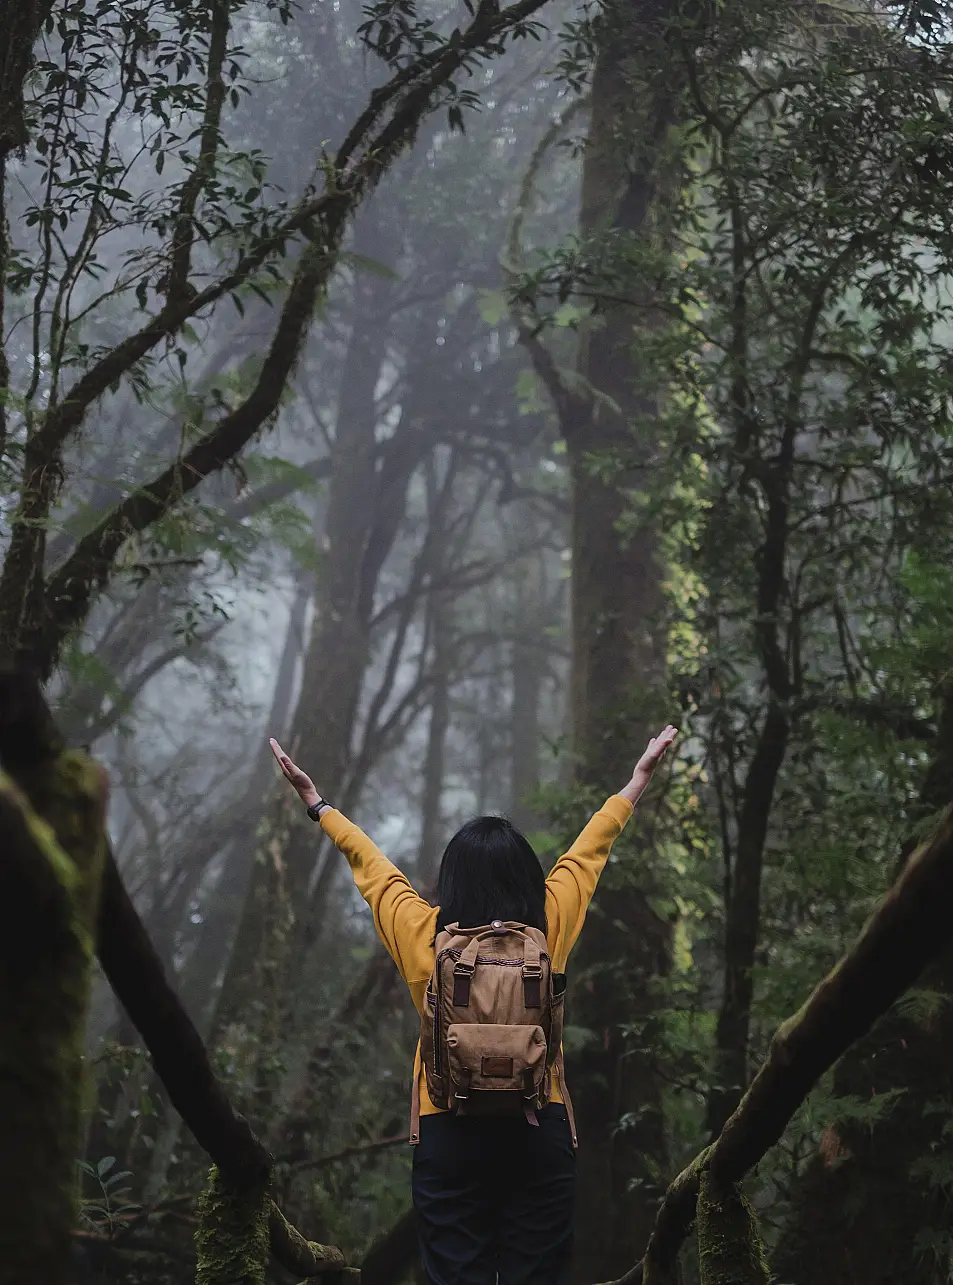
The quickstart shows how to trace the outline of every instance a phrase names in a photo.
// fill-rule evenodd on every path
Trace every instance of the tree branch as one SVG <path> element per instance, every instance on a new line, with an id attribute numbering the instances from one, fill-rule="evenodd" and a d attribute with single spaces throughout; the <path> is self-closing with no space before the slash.
<path id="1" fill-rule="evenodd" d="M 953 937 L 953 809 L 949 809 L 934 836 L 920 847 L 878 905 L 852 948 L 820 983 L 799 1011 L 780 1026 L 771 1043 L 767 1058 L 717 1140 L 675 1179 L 665 1194 L 644 1259 L 613 1285 L 648 1285 L 648 1264 L 671 1277 L 680 1249 L 693 1225 L 701 1170 L 708 1169 L 721 1187 L 740 1182 L 778 1140 L 821 1076 L 913 983 Z"/>
<path id="2" fill-rule="evenodd" d="M 53 0 L 19 0 L 19 2 L 5 4 L 0 19 L 0 150 L 0 165 L 11 152 L 25 147 L 29 139 L 24 113 L 23 84 L 33 63 L 33 47 L 53 9 Z"/>
<path id="3" fill-rule="evenodd" d="M 329 1167 L 343 1160 L 358 1156 L 374 1154 L 409 1142 L 409 1135 L 404 1134 L 352 1145 L 324 1156 L 292 1162 L 291 1166 L 295 1172 L 313 1171 Z"/>
<path id="4" fill-rule="evenodd" d="M 298 269 L 256 385 L 242 404 L 225 416 L 182 457 L 166 468 L 160 475 L 122 500 L 95 528 L 80 539 L 67 561 L 51 575 L 46 592 L 47 610 L 41 633 L 28 648 L 45 677 L 53 670 L 66 635 L 85 620 L 95 588 L 105 585 L 117 554 L 130 535 L 143 530 L 163 516 L 208 475 L 221 469 L 236 456 L 277 408 L 287 379 L 292 369 L 318 299 L 330 275 L 331 263 L 327 253 L 312 246 L 307 250 Z"/>
<path id="5" fill-rule="evenodd" d="M 271 1172 L 272 1158 L 244 1118 L 233 1109 L 213 1069 L 200 1036 L 168 980 L 162 964 L 129 897 L 110 852 L 104 878 L 99 927 L 99 960 L 114 992 L 146 1044 L 156 1070 L 171 1101 L 201 1145 L 230 1180 L 240 1185 L 266 1181 Z"/>
<path id="6" fill-rule="evenodd" d="M 98 910 L 98 952 L 101 965 L 121 1004 L 142 1036 L 167 1095 L 221 1174 L 228 1202 L 253 1205 L 258 1192 L 264 1197 L 272 1177 L 273 1159 L 242 1116 L 233 1109 L 213 1069 L 202 1039 L 167 979 L 162 964 L 125 889 L 111 852 L 107 847 Z M 0 766 L 19 782 L 32 781 L 38 794 L 50 793 L 49 764 L 66 760 L 72 777 L 77 774 L 71 765 L 86 756 L 68 755 L 36 680 L 16 671 L 0 670 Z M 314 1273 L 341 1269 L 345 1260 L 338 1250 L 309 1243 L 285 1220 L 272 1201 L 266 1200 L 272 1254 L 290 1271 Z M 54 780 L 49 809 L 56 829 L 68 822 L 79 837 L 73 847 L 85 842 L 87 817 L 71 815 L 88 794 L 98 816 L 97 842 L 101 842 L 102 791 L 90 793 L 92 776 L 85 768 L 70 794 Z M 25 802 L 0 776 L 0 816 L 5 833 L 19 835 L 24 828 L 17 823 L 34 801 Z M 58 848 L 51 830 L 41 836 L 33 819 L 28 828 L 35 844 L 38 834 L 44 850 Z M 71 1154 L 68 1190 L 73 1190 Z M 27 869 L 36 881 L 33 863 Z"/>
<path id="7" fill-rule="evenodd" d="M 301 204 L 275 231 L 244 255 L 233 271 L 186 302 L 169 301 L 154 319 L 111 351 L 86 373 L 49 414 L 30 442 L 25 461 L 21 497 L 0 582 L 0 644 L 35 662 L 44 675 L 51 673 L 67 631 L 84 621 L 94 589 L 106 581 L 116 555 L 129 533 L 145 529 L 206 476 L 232 458 L 277 407 L 283 382 L 292 367 L 303 332 L 300 304 L 308 297 L 307 314 L 336 266 L 344 227 L 359 204 L 368 197 L 396 157 L 411 143 L 435 96 L 472 55 L 495 46 L 508 30 L 526 20 L 547 0 L 521 0 L 495 15 L 481 6 L 469 28 L 414 64 L 391 79 L 398 88 L 376 106 L 366 128 L 381 118 L 380 108 L 394 100 L 393 114 L 367 144 L 359 162 L 343 150 L 325 193 Z M 46 523 L 61 484 L 60 467 L 63 445 L 82 422 L 88 407 L 166 335 L 174 333 L 195 313 L 237 286 L 299 230 L 311 240 L 296 274 L 261 379 L 250 397 L 163 474 L 124 500 L 81 544 L 51 582 L 43 605 L 46 621 L 36 621 L 36 581 L 42 574 Z M 361 142 L 368 129 L 353 136 Z"/>
<path id="8" fill-rule="evenodd" d="M 201 130 L 199 152 L 194 169 L 183 185 L 173 235 L 166 294 L 168 304 L 187 302 L 190 296 L 189 276 L 194 235 L 194 217 L 198 202 L 207 184 L 214 175 L 220 139 L 221 120 L 226 91 L 223 69 L 230 26 L 231 0 L 210 0 L 210 33 L 206 78 L 206 102 Z"/>
<path id="9" fill-rule="evenodd" d="M 271 1251 L 276 1260 L 289 1271 L 308 1278 L 332 1272 L 339 1276 L 342 1281 L 349 1280 L 357 1282 L 361 1279 L 360 1271 L 348 1268 L 345 1257 L 340 1249 L 324 1246 L 308 1240 L 289 1223 L 273 1201 L 268 1201 L 268 1215 Z"/>

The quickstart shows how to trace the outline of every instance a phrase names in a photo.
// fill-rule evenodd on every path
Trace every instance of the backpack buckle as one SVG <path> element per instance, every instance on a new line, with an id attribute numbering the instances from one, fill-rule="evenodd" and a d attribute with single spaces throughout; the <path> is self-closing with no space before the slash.
<path id="1" fill-rule="evenodd" d="M 475 966 L 460 960 L 454 965 L 453 976 L 453 1006 L 464 1008 L 469 1006 L 471 980 L 475 972 Z"/>
<path id="2" fill-rule="evenodd" d="M 524 1005 L 527 1009 L 534 1008 L 540 1008 L 542 1004 L 541 986 L 542 970 L 540 964 L 524 964 L 522 970 L 524 994 Z"/>

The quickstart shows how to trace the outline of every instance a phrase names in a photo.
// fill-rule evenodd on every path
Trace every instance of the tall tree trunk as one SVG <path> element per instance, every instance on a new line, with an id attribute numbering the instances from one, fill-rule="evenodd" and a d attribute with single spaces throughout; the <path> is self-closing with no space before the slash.
<path id="1" fill-rule="evenodd" d="M 572 550 L 572 717 L 578 782 L 604 794 L 620 788 L 651 731 L 645 696 L 664 676 L 664 649 L 659 631 L 663 600 L 656 533 L 649 525 L 623 537 L 621 523 L 632 516 L 634 490 L 647 490 L 651 480 L 653 398 L 638 383 L 646 376 L 637 363 L 637 324 L 645 315 L 612 303 L 603 309 L 598 330 L 583 336 L 579 368 L 596 394 L 564 425 L 573 485 Z M 568 1074 L 577 1106 L 580 1138 L 576 1279 L 582 1282 L 615 1278 L 638 1257 L 651 1229 L 667 1161 L 661 1085 L 650 1059 L 622 1029 L 627 1022 L 649 1022 L 657 1005 L 655 981 L 669 970 L 671 928 L 652 908 L 653 882 L 648 861 L 622 845 L 623 861 L 606 872 L 572 966 L 586 981 L 573 995 L 574 1021 L 594 1031 L 595 1040 L 569 1062 Z M 586 238 L 609 232 L 651 239 L 659 192 L 659 164 L 674 110 L 667 91 L 642 72 L 653 19 L 647 6 L 633 11 L 612 5 L 606 12 L 592 84 L 591 122 L 583 175 L 580 224 Z M 625 462 L 607 473 L 593 469 L 591 456 Z"/>
<path id="2" fill-rule="evenodd" d="M 380 476 L 376 391 L 388 344 L 390 279 L 363 273 L 355 281 L 354 325 L 341 375 L 325 533 L 325 553 L 318 587 L 312 633 L 304 659 L 301 686 L 289 736 L 290 752 L 303 764 L 325 796 L 336 802 L 346 781 L 361 690 L 370 655 L 371 620 L 378 577 L 403 512 L 404 492 L 393 495 L 394 477 Z M 280 1072 L 273 1054 L 287 1034 L 292 975 L 308 945 L 309 885 L 321 846 L 317 829 L 294 805 L 294 797 L 281 782 L 263 826 L 259 851 L 223 988 L 217 1031 L 242 1028 L 247 1032 L 248 1046 L 268 1054 L 258 1069 L 257 1109 L 267 1110 Z M 380 255 L 385 236 L 369 219 L 360 226 L 357 247 L 364 254 Z M 319 890 L 329 881 L 318 876 Z"/>
<path id="3" fill-rule="evenodd" d="M 778 1279 L 797 1285 L 947 1285 L 950 1218 L 945 1174 L 953 1163 L 953 1148 L 944 1125 L 953 1097 L 953 950 L 947 949 L 918 985 L 934 997 L 919 1010 L 910 1006 L 894 1007 L 841 1059 L 835 1071 L 834 1094 L 870 1103 L 872 1119 L 836 1119 L 824 1132 L 818 1150 L 796 1182 L 791 1217 L 779 1243 L 772 1266 Z M 944 690 L 935 749 L 920 793 L 923 816 L 934 814 L 953 798 L 953 683 Z M 888 1093 L 898 1095 L 882 1114 L 873 1114 Z M 905 859 L 916 845 L 913 840 L 903 846 Z"/>
<path id="4" fill-rule="evenodd" d="M 435 888 L 441 854 L 446 840 L 443 831 L 442 801 L 446 767 L 446 744 L 450 718 L 450 676 L 453 630 L 449 604 L 442 594 L 433 606 L 433 641 L 432 696 L 423 774 L 423 793 L 421 803 L 421 838 L 417 874 L 418 889 L 425 895 L 431 894 Z"/>
<path id="5" fill-rule="evenodd" d="M 533 830 L 540 820 L 533 806 L 533 799 L 540 787 L 540 699 L 543 677 L 542 653 L 530 635 L 541 625 L 540 616 L 545 610 L 545 582 L 542 558 L 536 558 L 517 567 L 515 637 L 512 646 L 512 697 L 510 711 L 510 742 L 511 764 L 510 789 L 510 817 L 523 830 Z"/>
<path id="6" fill-rule="evenodd" d="M 70 1238 L 76 1215 L 76 1159 L 80 1146 L 85 1074 L 83 1040 L 105 853 L 105 782 L 101 771 L 81 753 L 65 752 L 48 716 L 35 726 L 42 707 L 22 690 L 23 677 L 6 672 L 0 684 L 0 847 L 0 991 L 0 1147 L 7 1174 L 0 1216 L 0 1278 L 8 1285 L 40 1281 L 47 1285 L 66 1285 L 70 1275 Z"/>

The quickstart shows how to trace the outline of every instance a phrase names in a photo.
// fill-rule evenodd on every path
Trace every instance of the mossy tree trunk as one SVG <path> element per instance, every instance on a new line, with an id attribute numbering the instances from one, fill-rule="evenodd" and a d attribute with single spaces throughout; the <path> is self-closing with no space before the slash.
<path id="1" fill-rule="evenodd" d="M 125 889 L 109 848 L 105 827 L 106 776 L 85 754 L 66 750 L 34 677 L 0 665 L 0 996 L 0 1151 L 7 1180 L 0 1195 L 0 1285 L 67 1285 L 71 1274 L 71 1238 L 76 1222 L 76 1160 L 81 1144 L 81 1115 L 86 1100 L 83 1050 L 91 968 L 96 950 L 105 973 L 144 1040 L 168 1096 L 216 1164 L 203 1203 L 198 1239 L 199 1285 L 263 1285 L 269 1252 L 288 1270 L 307 1277 L 346 1270 L 342 1251 L 307 1241 L 282 1215 L 270 1197 L 273 1159 L 231 1105 L 213 1071 L 200 1036 L 167 979 L 160 960 Z"/>
<path id="2" fill-rule="evenodd" d="M 76 1223 L 77 1159 L 81 1146 L 85 1077 L 83 1045 L 105 844 L 104 825 L 105 780 L 85 754 L 67 752 L 17 772 L 17 781 L 0 771 L 0 1055 L 0 1155 L 6 1180 L 0 1210 L 0 1282 L 5 1285 L 64 1285 L 69 1278 L 72 1231 Z"/>
<path id="3" fill-rule="evenodd" d="M 697 1231 L 699 1247 L 700 1285 L 769 1285 L 770 1276 L 756 1215 L 738 1183 L 719 1184 L 706 1169 L 701 1172 L 697 1210 Z"/>
<path id="4" fill-rule="evenodd" d="M 656 529 L 650 521 L 633 525 L 637 495 L 651 489 L 656 403 L 651 372 L 640 362 L 638 336 L 651 311 L 608 301 L 600 310 L 598 328 L 582 335 L 577 369 L 592 396 L 568 398 L 561 418 L 572 479 L 572 720 L 577 782 L 602 796 L 619 788 L 647 742 L 654 722 L 649 696 L 665 681 L 662 573 Z M 593 921 L 581 940 L 572 967 L 586 982 L 574 1001 L 575 1021 L 594 1031 L 595 1040 L 567 1067 L 582 1138 L 575 1278 L 584 1283 L 615 1274 L 636 1257 L 651 1228 L 667 1164 L 662 1085 L 646 1049 L 658 1003 L 658 979 L 669 970 L 672 926 L 652 908 L 659 890 L 644 851 L 635 867 L 634 846 L 620 845 L 619 862 L 608 870 L 591 909 Z M 658 241 L 664 157 L 674 109 L 668 84 L 652 71 L 659 52 L 658 5 L 612 3 L 600 19 L 600 43 L 592 80 L 590 125 L 581 185 L 580 232 L 598 245 L 604 236 L 647 247 Z M 635 1014 L 645 1023 L 635 1040 L 623 1031 Z M 640 293 L 636 285 L 620 293 Z"/>
<path id="5" fill-rule="evenodd" d="M 230 1185 L 222 1176 L 217 1168 L 213 1167 L 199 1205 L 200 1225 L 196 1235 L 196 1285 L 265 1285 L 269 1248 L 269 1233 L 267 1203 L 267 1187 L 263 1184 L 240 1188 Z"/>

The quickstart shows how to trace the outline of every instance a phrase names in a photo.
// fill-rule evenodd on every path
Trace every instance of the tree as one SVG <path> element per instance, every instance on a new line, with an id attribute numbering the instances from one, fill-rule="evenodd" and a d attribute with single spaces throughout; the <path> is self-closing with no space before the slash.
<path id="1" fill-rule="evenodd" d="M 230 153 L 222 137 L 226 105 L 239 99 L 240 65 L 229 45 L 233 17 L 244 6 L 213 0 L 206 6 L 129 10 L 126 5 L 89 15 L 71 9 L 48 15 L 47 39 L 58 42 L 57 55 L 38 63 L 42 91 L 34 105 L 43 195 L 23 216 L 38 232 L 38 252 L 30 255 L 7 245 L 3 265 L 5 287 L 32 291 L 32 348 L 7 354 L 4 402 L 18 413 L 3 437 L 7 467 L 14 469 L 16 501 L 0 584 L 0 646 L 50 675 L 71 632 L 80 627 L 131 537 L 151 531 L 205 479 L 228 466 L 274 414 L 319 300 L 339 262 L 348 222 L 396 158 L 410 145 L 424 116 L 440 103 L 460 112 L 454 77 L 511 38 L 526 35 L 543 0 L 525 0 L 501 13 L 483 7 L 453 38 L 441 38 L 430 18 L 414 18 L 395 32 L 387 4 L 372 10 L 363 36 L 392 70 L 324 166 L 321 190 L 312 185 L 293 201 L 266 202 L 261 160 Z M 143 363 L 187 338 L 188 327 L 226 298 L 277 289 L 291 248 L 300 249 L 264 358 L 248 393 L 196 425 L 182 424 L 180 445 L 164 465 L 87 525 L 57 567 L 46 566 L 47 537 L 69 456 L 94 406 L 115 385 L 128 379 L 145 389 Z M 133 112 L 152 133 L 150 146 L 134 160 L 162 171 L 168 153 L 176 154 L 184 125 L 197 127 L 198 151 L 179 154 L 183 174 L 159 194 L 136 196 L 115 131 L 123 109 Z M 84 291 L 100 275 L 103 242 L 118 231 L 125 238 L 149 233 L 155 247 L 128 249 L 120 276 L 90 300 Z M 127 307 L 134 295 L 145 315 L 100 345 L 91 342 L 89 315 L 117 295 Z M 79 124 L 87 101 L 101 102 L 108 83 L 118 77 L 119 95 L 92 147 Z M 11 48 L 21 48 L 36 34 L 37 16 L 31 7 L 11 35 Z M 241 192 L 229 175 L 245 173 L 252 185 Z"/>
<path id="2" fill-rule="evenodd" d="M 693 40 L 697 16 L 673 6 L 607 4 L 590 30 L 575 31 L 592 60 L 588 102 L 589 126 L 583 152 L 578 237 L 566 256 L 529 267 L 514 282 L 514 314 L 536 374 L 552 399 L 566 447 L 572 484 L 572 642 L 571 713 L 575 778 L 589 803 L 605 792 L 650 733 L 656 701 L 665 682 L 664 562 L 657 526 L 638 511 L 639 497 L 653 488 L 656 476 L 658 396 L 656 374 L 640 358 L 640 348 L 652 326 L 653 300 L 647 277 L 626 276 L 626 264 L 667 253 L 669 212 L 680 181 L 670 135 L 680 116 L 681 80 L 665 48 L 676 33 Z M 645 1048 L 654 1042 L 659 986 L 669 967 L 672 924 L 654 908 L 662 888 L 649 858 L 635 855 L 637 839 L 621 864 L 606 871 L 592 909 L 600 927 L 581 941 L 576 967 L 584 980 L 575 1000 L 593 1037 L 569 1064 L 582 1133 L 590 1139 L 581 1159 L 578 1278 L 587 1281 L 621 1270 L 648 1233 L 667 1160 L 661 1081 Z M 545 137 L 526 180 L 511 247 L 514 273 L 530 196 L 545 153 L 572 119 L 572 107 Z M 542 335 L 565 322 L 568 297 L 570 326 L 579 333 L 574 363 Z"/>

